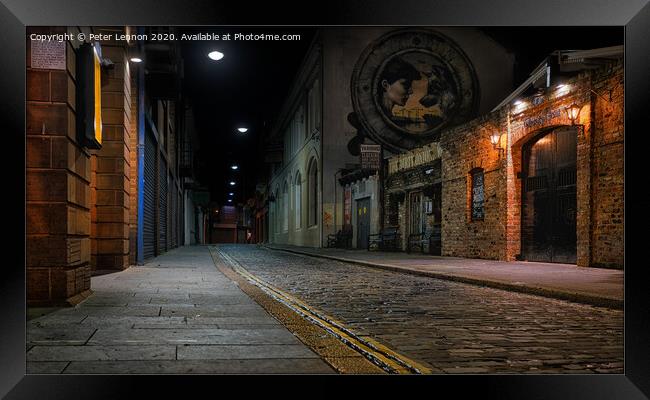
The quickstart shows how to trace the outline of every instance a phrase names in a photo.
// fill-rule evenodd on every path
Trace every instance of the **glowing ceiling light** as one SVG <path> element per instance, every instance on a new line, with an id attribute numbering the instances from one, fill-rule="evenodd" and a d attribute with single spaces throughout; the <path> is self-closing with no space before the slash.
<path id="1" fill-rule="evenodd" d="M 231 168 L 233 170 L 237 170 L 239 167 L 236 165 L 232 165 Z"/>
<path id="2" fill-rule="evenodd" d="M 231 181 L 230 184 L 232 186 L 234 186 L 236 183 L 233 181 Z"/>
<path id="3" fill-rule="evenodd" d="M 141 63 L 143 60 L 141 58 L 137 57 L 134 57 L 129 60 L 132 62 L 137 63 Z"/>
<path id="4" fill-rule="evenodd" d="M 236 129 L 238 130 L 238 131 L 242 133 L 244 133 L 248 131 L 248 128 L 242 127 Z"/>

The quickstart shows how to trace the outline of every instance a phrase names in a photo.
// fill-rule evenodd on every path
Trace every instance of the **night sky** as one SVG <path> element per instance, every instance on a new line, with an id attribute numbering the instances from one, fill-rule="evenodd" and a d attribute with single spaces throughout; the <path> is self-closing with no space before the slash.
<path id="1" fill-rule="evenodd" d="M 182 51 L 185 71 L 185 91 L 193 106 L 200 143 L 198 181 L 210 188 L 213 201 L 224 203 L 228 192 L 235 192 L 235 202 L 242 202 L 254 193 L 255 184 L 263 177 L 264 168 L 262 139 L 268 134 L 316 31 L 314 27 L 180 27 L 180 33 L 212 32 L 217 33 L 259 33 L 302 34 L 301 41 L 200 41 L 184 42 Z M 585 49 L 621 45 L 624 39 L 623 27 L 483 27 L 484 32 L 515 54 L 516 60 L 513 89 L 525 80 L 535 67 L 552 51 Z M 223 59 L 215 62 L 206 56 L 213 49 L 226 54 Z M 235 130 L 240 124 L 250 129 L 245 135 Z M 228 167 L 234 163 L 241 167 L 236 173 Z M 238 183 L 233 189 L 227 183 L 232 179 Z M 245 196 L 241 190 L 246 187 Z"/>

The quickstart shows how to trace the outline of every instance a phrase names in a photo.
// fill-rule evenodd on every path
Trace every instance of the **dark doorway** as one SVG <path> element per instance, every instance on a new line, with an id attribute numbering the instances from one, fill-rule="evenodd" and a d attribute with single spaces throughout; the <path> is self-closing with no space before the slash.
<path id="1" fill-rule="evenodd" d="M 429 253 L 433 255 L 441 255 L 441 226 L 442 204 L 441 200 L 442 196 L 441 184 L 437 184 L 433 186 L 433 190 L 431 196 L 431 212 L 432 224 L 431 228 Z"/>
<path id="2" fill-rule="evenodd" d="M 523 157 L 524 176 L 522 206 L 522 255 L 524 259 L 531 261 L 569 263 L 576 263 L 576 214 L 577 206 L 576 183 L 577 135 L 575 127 L 564 127 L 552 131 L 534 140 L 524 148 Z"/>
<path id="3" fill-rule="evenodd" d="M 423 225 L 423 212 L 424 214 L 422 199 L 422 192 L 418 192 L 410 193 L 409 198 L 409 209 L 410 221 L 409 234 L 420 234 L 424 232 Z"/>
<path id="4" fill-rule="evenodd" d="M 368 239 L 370 232 L 370 197 L 357 200 L 357 248 L 368 248 Z"/>

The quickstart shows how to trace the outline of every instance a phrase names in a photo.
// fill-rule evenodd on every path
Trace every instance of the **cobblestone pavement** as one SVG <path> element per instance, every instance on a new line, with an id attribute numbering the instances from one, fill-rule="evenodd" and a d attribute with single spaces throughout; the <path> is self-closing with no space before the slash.
<path id="1" fill-rule="evenodd" d="M 370 268 L 362 266 L 286 253 L 249 245 L 224 245 L 219 247 L 240 263 L 251 273 L 337 319 L 359 334 L 372 336 L 394 350 L 429 366 L 437 373 L 549 373 L 555 374 L 623 373 L 623 312 L 524 294 Z"/>

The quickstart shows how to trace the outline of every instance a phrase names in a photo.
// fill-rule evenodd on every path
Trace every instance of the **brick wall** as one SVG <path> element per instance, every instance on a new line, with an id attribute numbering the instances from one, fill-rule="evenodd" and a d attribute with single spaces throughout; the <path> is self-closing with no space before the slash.
<path id="1" fill-rule="evenodd" d="M 137 118 L 138 112 L 138 104 L 137 67 L 131 71 L 130 116 L 129 145 L 130 150 L 129 155 L 130 176 L 129 185 L 130 198 L 129 217 L 129 261 L 130 265 L 135 265 L 137 261 L 136 259 L 137 253 L 137 232 L 138 206 L 138 166 L 137 162 L 138 158 L 138 122 Z"/>
<path id="2" fill-rule="evenodd" d="M 568 82 L 565 91 L 549 90 L 537 105 L 533 105 L 530 97 L 523 107 L 489 114 L 441 134 L 442 161 L 442 255 L 507 260 L 513 260 L 521 253 L 521 207 L 522 183 L 518 176 L 521 171 L 523 146 L 534 138 L 555 128 L 572 125 L 564 109 L 575 102 L 582 107 L 575 127 L 577 136 L 577 265 L 621 268 L 623 264 L 623 192 L 624 188 L 623 93 L 623 65 L 618 62 L 595 71 L 582 73 Z M 470 217 L 470 171 L 474 168 L 483 168 L 485 175 L 485 218 L 481 221 L 472 221 Z M 493 132 L 501 133 L 499 146 L 505 150 L 500 156 L 488 139 Z M 400 208 L 400 226 L 404 214 Z"/>
<path id="3" fill-rule="evenodd" d="M 102 43 L 102 57 L 110 59 L 115 65 L 112 69 L 102 71 L 102 114 L 103 140 L 101 149 L 94 152 L 93 169 L 95 173 L 93 184 L 95 200 L 92 215 L 92 265 L 94 270 L 125 269 L 130 265 L 129 258 L 130 193 L 131 187 L 130 175 L 131 135 L 131 103 L 132 99 L 130 70 L 125 49 L 121 44 Z"/>
<path id="4" fill-rule="evenodd" d="M 591 173 L 592 181 L 592 227 L 591 240 L 593 244 L 591 256 L 591 264 L 595 266 L 608 267 L 622 267 L 624 258 L 624 227 L 623 223 L 624 215 L 624 157 L 623 64 L 617 64 L 595 73 L 592 82 L 594 90 L 606 99 L 594 95 L 593 166 Z M 610 89 L 612 99 L 609 101 Z"/>
<path id="5" fill-rule="evenodd" d="M 75 52 L 70 43 L 66 43 L 66 70 L 35 69 L 31 67 L 31 44 L 27 38 L 27 75 L 26 184 L 26 235 L 27 303 L 31 306 L 76 304 L 90 294 L 90 209 L 91 199 L 89 187 L 90 179 L 90 155 L 76 142 L 75 103 Z M 32 33 L 65 33 L 66 27 L 51 28 L 27 28 L 27 36 Z"/>
<path id="6" fill-rule="evenodd" d="M 441 137 L 442 157 L 442 224 L 441 229 L 442 255 L 491 259 L 505 259 L 507 221 L 505 207 L 507 193 L 504 189 L 506 183 L 505 168 L 505 158 L 490 144 L 490 134 L 504 124 L 504 115 L 496 113 L 475 120 L 458 128 L 444 132 Z M 483 169 L 484 179 L 484 219 L 472 221 L 470 204 L 471 180 L 470 170 Z"/>

